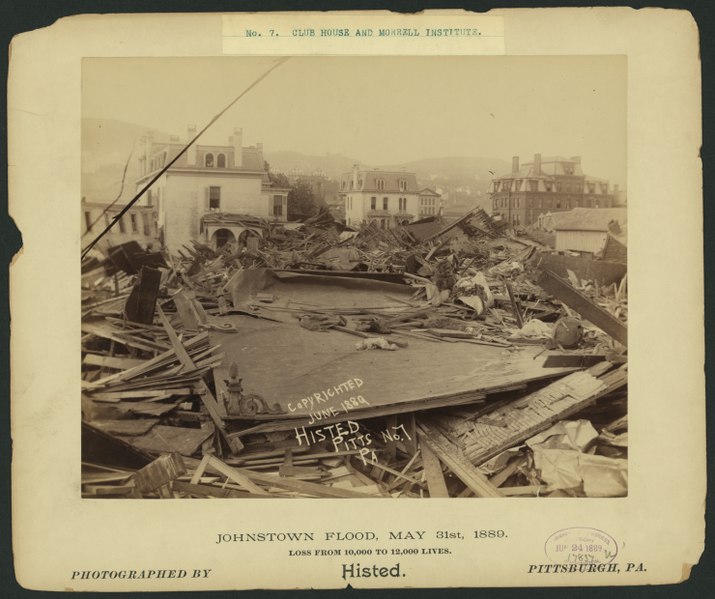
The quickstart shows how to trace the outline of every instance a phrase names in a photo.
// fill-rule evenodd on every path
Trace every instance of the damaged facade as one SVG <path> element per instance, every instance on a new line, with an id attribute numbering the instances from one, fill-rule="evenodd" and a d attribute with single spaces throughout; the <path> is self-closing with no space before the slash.
<path id="1" fill-rule="evenodd" d="M 263 156 L 263 144 L 243 147 L 243 129 L 237 127 L 226 145 L 211 145 L 193 144 L 155 183 L 142 199 L 142 204 L 154 207 L 158 216 L 159 235 L 162 243 L 171 253 L 196 238 L 213 247 L 219 247 L 230 242 L 242 242 L 253 232 L 240 224 L 241 216 L 258 217 L 273 222 L 285 222 L 287 218 L 287 203 L 288 189 L 274 187 L 269 180 Z M 141 177 L 136 182 L 138 191 L 160 170 L 181 152 L 186 143 L 173 136 L 169 142 L 156 142 L 150 133 L 144 137 L 143 153 L 140 158 Z M 188 126 L 187 141 L 196 135 L 196 126 Z M 216 225 L 216 214 L 228 215 L 220 227 Z"/>

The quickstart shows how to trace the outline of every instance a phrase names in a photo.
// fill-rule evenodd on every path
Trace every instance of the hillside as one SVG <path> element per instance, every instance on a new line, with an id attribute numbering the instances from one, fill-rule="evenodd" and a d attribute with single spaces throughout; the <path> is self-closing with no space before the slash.
<path id="1" fill-rule="evenodd" d="M 138 157 L 142 150 L 139 139 L 149 130 L 145 127 L 112 119 L 97 119 L 87 118 L 82 120 L 82 194 L 88 201 L 111 202 L 116 198 L 121 188 L 122 174 L 127 158 L 131 155 L 121 199 L 122 203 L 129 201 L 134 195 L 136 181 L 139 175 Z M 443 194 L 444 209 L 458 213 L 475 205 L 486 205 L 488 187 L 493 176 L 507 172 L 511 166 L 507 161 L 495 158 L 473 157 L 442 157 L 376 167 L 385 170 L 404 170 L 416 173 L 420 187 L 429 187 Z M 374 167 L 357 159 L 336 154 L 312 155 L 294 151 L 267 151 L 264 155 L 273 172 L 310 174 L 321 172 L 331 179 L 337 179 L 357 164 L 363 169 Z M 168 139 L 168 134 L 155 131 L 155 140 Z"/>
<path id="2" fill-rule="evenodd" d="M 111 119 L 103 119 L 83 118 L 81 136 L 82 142 L 82 196 L 91 201 L 108 203 L 115 200 L 121 188 L 122 175 L 127 159 L 131 156 L 127 171 L 121 203 L 127 202 L 133 197 L 135 190 L 135 182 L 140 173 L 138 160 L 141 150 L 140 138 L 150 129 L 142 126 Z M 168 135 L 160 132 L 155 132 L 155 139 L 168 139 Z"/>

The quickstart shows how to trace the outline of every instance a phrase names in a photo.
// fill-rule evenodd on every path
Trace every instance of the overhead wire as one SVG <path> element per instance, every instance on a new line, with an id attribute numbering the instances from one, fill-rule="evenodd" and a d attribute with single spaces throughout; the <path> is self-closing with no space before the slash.
<path id="1" fill-rule="evenodd" d="M 208 129 L 227 111 L 252 89 L 268 76 L 273 71 L 287 61 L 291 57 L 282 57 L 265 72 L 255 80 L 224 108 L 211 119 L 206 126 L 205 126 L 163 167 L 152 178 L 132 199 L 122 210 L 118 212 L 104 230 L 95 237 L 82 251 L 81 257 L 84 259 L 89 252 L 113 227 L 160 177 L 187 152 L 190 146 L 196 142 L 201 136 Z"/>

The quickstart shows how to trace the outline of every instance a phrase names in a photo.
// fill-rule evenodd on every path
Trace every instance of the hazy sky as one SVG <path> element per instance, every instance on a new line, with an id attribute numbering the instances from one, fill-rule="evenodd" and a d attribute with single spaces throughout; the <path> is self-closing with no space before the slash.
<path id="1" fill-rule="evenodd" d="M 199 143 L 224 143 L 236 125 L 244 128 L 244 146 L 263 141 L 265 151 L 292 150 L 308 154 L 342 154 L 372 165 L 398 163 L 427 158 L 455 156 L 510 158 L 519 154 L 524 162 L 538 152 L 544 155 L 581 156 L 584 172 L 626 186 L 626 57 L 551 57 L 295 57 L 280 66 L 217 121 Z M 199 129 L 272 64 L 275 58 L 222 57 L 218 58 L 146 58 L 84 59 L 82 83 L 83 117 L 115 119 L 147 126 L 185 138 L 187 123 L 196 123 Z"/>

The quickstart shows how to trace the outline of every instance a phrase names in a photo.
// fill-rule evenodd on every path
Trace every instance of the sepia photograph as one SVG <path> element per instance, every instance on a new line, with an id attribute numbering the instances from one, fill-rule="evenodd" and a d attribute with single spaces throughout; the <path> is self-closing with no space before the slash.
<path id="1" fill-rule="evenodd" d="M 608 498 L 628 496 L 628 313 L 627 58 L 621 55 L 524 56 L 291 56 L 83 58 L 81 68 L 81 379 L 81 497 L 85 498 L 541 498 Z"/>
<path id="2" fill-rule="evenodd" d="M 468 11 L 77 15 L 13 38 L 8 84 L 9 211 L 23 242 L 11 265 L 12 552 L 17 584 L 36 590 L 102 592 L 407 588 L 587 587 L 678 584 L 703 571 L 706 490 L 700 53 L 697 23 L 688 12 L 657 9 L 568 9 Z"/>

